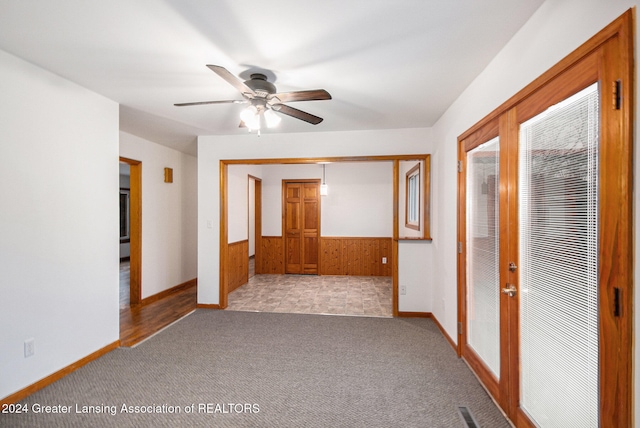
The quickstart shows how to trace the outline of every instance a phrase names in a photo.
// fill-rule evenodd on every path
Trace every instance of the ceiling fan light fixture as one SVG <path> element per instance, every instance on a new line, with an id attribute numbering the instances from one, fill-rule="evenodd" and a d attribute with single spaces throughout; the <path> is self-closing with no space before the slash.
<path id="1" fill-rule="evenodd" d="M 273 110 L 269 109 L 267 109 L 264 113 L 264 117 L 266 124 L 268 128 L 273 128 L 278 126 L 281 121 L 281 119 Z"/>
<path id="2" fill-rule="evenodd" d="M 252 105 L 241 111 L 240 116 L 241 119 L 250 130 L 254 129 L 259 131 L 260 127 L 260 118 L 258 110 L 255 106 Z"/>

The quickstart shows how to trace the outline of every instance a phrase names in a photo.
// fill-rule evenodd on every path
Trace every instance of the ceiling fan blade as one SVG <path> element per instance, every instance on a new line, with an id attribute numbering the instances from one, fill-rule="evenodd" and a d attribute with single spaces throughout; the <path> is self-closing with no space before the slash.
<path id="1" fill-rule="evenodd" d="M 277 98 L 281 102 L 309 101 L 316 100 L 328 100 L 332 99 L 331 95 L 327 91 L 323 89 L 316 89 L 314 90 L 307 90 L 290 92 L 278 93 L 269 96 L 269 99 Z"/>
<path id="2" fill-rule="evenodd" d="M 322 122 L 324 119 L 319 117 L 295 108 L 282 104 L 276 104 L 272 106 L 273 110 L 277 111 L 281 113 L 304 121 L 312 124 L 316 125 Z"/>
<path id="3" fill-rule="evenodd" d="M 207 65 L 207 67 L 213 71 L 237 89 L 240 93 L 245 94 L 249 94 L 255 96 L 255 92 L 242 81 L 223 67 L 214 65 Z"/>
<path id="4" fill-rule="evenodd" d="M 190 106 L 195 105 L 214 104 L 226 104 L 230 103 L 237 104 L 247 103 L 249 101 L 243 100 L 222 100 L 220 101 L 205 101 L 199 102 L 177 103 L 173 105 L 175 106 Z"/>

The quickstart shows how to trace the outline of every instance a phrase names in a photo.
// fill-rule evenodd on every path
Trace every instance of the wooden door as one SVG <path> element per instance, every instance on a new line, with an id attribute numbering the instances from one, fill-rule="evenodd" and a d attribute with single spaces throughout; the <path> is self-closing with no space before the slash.
<path id="1" fill-rule="evenodd" d="M 290 181 L 284 180 L 283 185 L 283 227 L 285 238 L 285 273 L 292 274 L 318 274 L 319 258 L 320 214 L 319 180 L 310 180 Z"/>
<path id="2" fill-rule="evenodd" d="M 631 43 L 629 13 L 606 29 L 610 37 L 600 36 L 575 52 L 552 77 L 536 82 L 537 87 L 472 128 L 459 138 L 459 326 L 460 352 L 516 427 L 553 426 L 589 426 L 626 427 L 631 425 L 631 352 L 632 264 L 629 255 L 631 248 L 631 129 L 632 105 L 628 100 L 633 82 L 630 62 L 621 61 Z"/>

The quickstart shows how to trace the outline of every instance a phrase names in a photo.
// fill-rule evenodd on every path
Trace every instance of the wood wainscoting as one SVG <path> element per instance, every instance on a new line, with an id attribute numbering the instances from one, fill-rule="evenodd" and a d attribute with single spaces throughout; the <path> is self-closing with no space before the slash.
<path id="1" fill-rule="evenodd" d="M 284 263 L 284 241 L 282 236 L 261 236 L 260 255 L 256 259 L 255 274 L 285 274 Z"/>
<path id="2" fill-rule="evenodd" d="M 392 238 L 360 237 L 321 237 L 321 264 L 320 275 L 389 276 L 392 276 Z M 383 263 L 383 258 L 386 258 L 386 263 Z"/>
<path id="3" fill-rule="evenodd" d="M 248 282 L 248 271 L 249 267 L 248 250 L 248 240 L 243 240 L 228 245 L 228 293 L 229 293 Z"/>
<path id="4" fill-rule="evenodd" d="M 392 276 L 392 238 L 368 237 L 320 237 L 320 275 L 385 276 Z M 256 274 L 284 274 L 284 239 L 280 236 L 261 236 L 261 254 L 260 259 L 256 259 Z M 231 271 L 236 271 L 239 266 L 230 266 Z M 233 289 L 231 285 L 232 274 L 230 271 L 230 290 Z M 386 256 L 387 264 L 381 263 Z"/>

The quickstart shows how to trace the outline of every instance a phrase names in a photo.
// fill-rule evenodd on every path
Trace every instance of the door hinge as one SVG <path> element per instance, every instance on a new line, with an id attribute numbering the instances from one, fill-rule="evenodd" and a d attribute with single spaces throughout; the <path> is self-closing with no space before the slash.
<path id="1" fill-rule="evenodd" d="M 463 166 L 461 165 L 463 165 L 461 160 L 458 160 L 457 162 L 457 166 L 458 172 L 462 172 L 463 168 Z"/>
<path id="2" fill-rule="evenodd" d="M 457 249 L 459 254 L 460 253 L 461 255 L 462 251 L 462 242 L 458 242 L 457 245 Z"/>
<path id="3" fill-rule="evenodd" d="M 614 291 L 614 316 L 616 317 L 620 317 L 621 315 L 621 289 L 615 286 Z"/>
<path id="4" fill-rule="evenodd" d="M 458 322 L 457 326 L 458 334 L 458 335 L 462 335 L 463 333 L 463 326 L 462 322 Z"/>
<path id="5" fill-rule="evenodd" d="M 619 79 L 613 83 L 613 96 L 614 94 L 613 102 L 613 106 L 615 110 L 620 110 L 622 105 L 622 81 Z"/>

